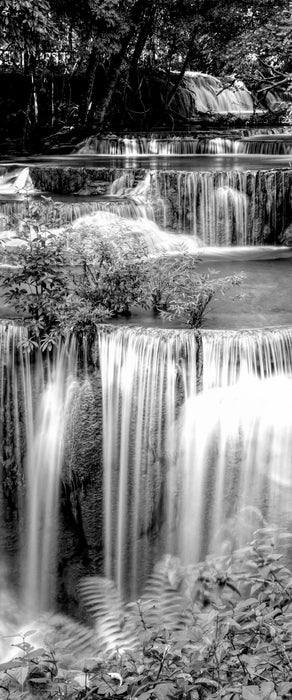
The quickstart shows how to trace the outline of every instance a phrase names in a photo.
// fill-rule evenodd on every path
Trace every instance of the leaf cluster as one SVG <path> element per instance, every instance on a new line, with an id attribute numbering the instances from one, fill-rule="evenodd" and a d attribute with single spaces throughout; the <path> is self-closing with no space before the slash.
<path id="1" fill-rule="evenodd" d="M 129 604 L 124 604 L 112 583 L 100 577 L 88 577 L 80 583 L 81 598 L 94 624 L 94 629 L 57 616 L 47 620 L 41 646 L 35 647 L 28 637 L 34 638 L 30 629 L 22 635 L 19 645 L 23 655 L 0 666 L 1 698 L 29 696 L 37 688 L 39 697 L 95 698 L 158 700 L 168 699 L 205 700 L 273 700 L 290 696 L 292 688 L 291 636 L 292 616 L 292 574 L 286 563 L 292 535 L 285 530 L 265 527 L 257 531 L 251 543 L 227 557 L 211 558 L 199 565 L 185 568 L 177 558 L 168 556 L 158 563 L 139 600 Z"/>
<path id="2" fill-rule="evenodd" d="M 122 223 L 104 238 L 102 225 L 100 230 L 85 223 L 78 228 L 69 228 L 54 234 L 47 229 L 46 220 L 52 209 L 52 202 L 44 200 L 40 202 L 29 202 L 26 215 L 16 223 L 24 246 L 7 253 L 7 261 L 15 265 L 1 273 L 5 299 L 14 309 L 23 322 L 28 326 L 29 332 L 25 347 L 29 350 L 39 347 L 50 350 L 57 343 L 59 338 L 73 333 L 82 338 L 85 334 L 90 341 L 95 338 L 97 325 L 117 316 L 130 316 L 134 306 L 149 309 L 169 319 L 177 318 L 194 329 L 202 325 L 208 305 L 218 292 L 223 293 L 230 287 L 241 284 L 243 274 L 224 278 L 216 278 L 216 271 L 200 274 L 198 270 L 199 257 L 189 253 L 183 244 L 177 254 L 150 256 L 142 236 L 126 228 L 124 232 Z M 108 219 L 109 228 L 112 220 Z"/>

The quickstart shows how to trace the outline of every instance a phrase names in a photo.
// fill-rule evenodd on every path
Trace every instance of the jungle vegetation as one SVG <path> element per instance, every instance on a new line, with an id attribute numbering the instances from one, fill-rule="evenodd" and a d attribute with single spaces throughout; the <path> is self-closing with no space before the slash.
<path id="1" fill-rule="evenodd" d="M 0 19 L 1 33 L 0 56 L 2 71 L 20 73 L 26 81 L 25 98 L 21 103 L 14 105 L 15 95 L 10 96 L 14 118 L 27 131 L 39 128 L 42 137 L 62 129 L 97 133 L 116 128 L 148 129 L 174 123 L 173 101 L 182 82 L 186 70 L 197 70 L 224 77 L 227 86 L 238 78 L 242 78 L 255 97 L 255 104 L 264 99 L 269 89 L 276 89 L 280 101 L 289 99 L 291 88 L 291 60 L 292 7 L 288 0 L 235 0 L 231 2 L 227 0 L 79 0 L 78 4 L 67 0 L 0 0 Z"/>

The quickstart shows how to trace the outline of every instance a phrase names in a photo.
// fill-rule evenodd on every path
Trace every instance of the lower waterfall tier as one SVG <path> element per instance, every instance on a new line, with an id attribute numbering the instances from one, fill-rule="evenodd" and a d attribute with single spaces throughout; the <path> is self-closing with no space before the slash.
<path id="1" fill-rule="evenodd" d="M 75 587 L 80 577 L 89 572 L 100 572 L 115 580 L 118 588 L 130 597 L 136 596 L 156 561 L 165 551 L 182 556 L 185 563 L 192 563 L 211 551 L 219 551 L 226 546 L 226 530 L 237 516 L 261 522 L 272 520 L 286 525 L 292 490 L 291 456 L 292 436 L 291 422 L 292 329 L 243 332 L 148 331 L 140 328 L 101 327 L 96 339 L 94 366 L 77 369 L 75 342 L 61 344 L 50 361 L 41 354 L 33 359 L 18 349 L 24 332 L 16 326 L 1 325 L 0 357 L 1 471 L 2 478 L 0 542 L 1 560 L 13 587 L 21 584 L 26 607 L 36 613 L 55 603 L 50 597 L 56 587 L 56 600 L 70 611 L 74 610 Z M 241 543 L 234 526 L 231 547 Z M 211 519 L 208 501 L 213 503 Z M 48 520 L 56 527 L 43 526 Z M 190 541 L 191 531 L 197 535 Z"/>

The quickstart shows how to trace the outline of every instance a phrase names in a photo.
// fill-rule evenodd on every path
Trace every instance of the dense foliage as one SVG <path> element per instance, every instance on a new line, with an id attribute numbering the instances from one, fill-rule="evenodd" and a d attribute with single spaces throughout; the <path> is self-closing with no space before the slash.
<path id="1" fill-rule="evenodd" d="M 91 626 L 78 623 L 59 615 L 48 616 L 37 622 L 35 627 L 23 631 L 16 642 L 15 658 L 0 665 L 0 699 L 32 697 L 61 698 L 118 698 L 148 700 L 220 700 L 273 700 L 290 697 L 292 688 L 291 636 L 292 614 L 292 576 L 288 563 L 291 534 L 283 530 L 264 527 L 255 533 L 250 544 L 225 556 L 210 558 L 198 565 L 184 568 L 178 559 L 168 556 L 158 563 L 139 600 L 128 604 L 122 602 L 112 582 L 98 577 L 90 577 L 82 581 L 80 587 L 81 601 L 90 613 Z"/>
<path id="2" fill-rule="evenodd" d="M 28 327 L 29 334 L 26 346 L 30 350 L 39 346 L 44 350 L 51 349 L 61 335 L 75 334 L 81 338 L 85 336 L 89 342 L 95 338 L 97 325 L 118 316 L 130 316 L 133 307 L 143 307 L 167 317 L 180 319 L 192 328 L 197 328 L 202 325 L 207 307 L 215 295 L 241 283 L 244 275 L 235 275 L 217 279 L 215 270 L 200 275 L 198 268 L 199 258 L 186 252 L 183 246 L 177 255 L 159 255 L 153 258 L 147 254 L 141 241 L 132 246 L 132 240 L 120 241 L 98 237 L 92 227 L 83 226 L 81 238 L 72 230 L 57 234 L 47 233 L 31 225 L 23 227 L 23 246 L 7 254 L 7 261 L 13 263 L 13 267 L 3 272 L 1 283 L 4 289 L 4 298 Z"/>
<path id="3" fill-rule="evenodd" d="M 171 124 L 172 102 L 187 69 L 226 75 L 227 85 L 237 77 L 243 78 L 258 100 L 266 97 L 269 87 L 279 91 L 280 101 L 289 94 L 291 79 L 291 8 L 288 0 L 237 0 L 231 3 L 227 0 L 122 0 L 81 0 L 77 4 L 66 0 L 0 0 L 2 63 L 22 68 L 31 81 L 26 114 L 26 124 L 41 121 L 43 126 L 54 130 L 66 126 L 100 130 L 114 126 L 154 128 L 156 122 Z M 116 112 L 119 108 L 118 122 Z"/>

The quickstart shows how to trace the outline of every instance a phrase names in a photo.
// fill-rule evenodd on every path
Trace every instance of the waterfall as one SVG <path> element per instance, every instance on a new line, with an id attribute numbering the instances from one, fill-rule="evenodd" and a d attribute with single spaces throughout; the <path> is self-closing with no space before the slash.
<path id="1" fill-rule="evenodd" d="M 291 223 L 292 209 L 292 178 L 290 169 L 250 170 L 233 170 L 229 171 L 207 170 L 156 169 L 148 171 L 144 168 L 119 168 L 112 171 L 89 171 L 87 184 L 92 183 L 92 190 L 98 191 L 101 182 L 104 193 L 107 186 L 107 194 L 92 200 L 48 205 L 48 224 L 52 227 L 61 226 L 82 216 L 102 212 L 114 213 L 122 219 L 128 218 L 154 222 L 161 227 L 192 235 L 204 245 L 275 245 L 283 242 L 283 235 Z M 33 168 L 33 178 L 38 187 L 48 190 L 59 190 L 60 170 Z M 72 173 L 75 190 L 79 191 L 83 170 L 76 168 Z M 64 186 L 69 187 L 67 170 L 64 172 Z M 52 173 L 56 171 L 56 183 Z"/>
<path id="2" fill-rule="evenodd" d="M 292 445 L 291 414 L 292 404 L 291 383 L 292 363 L 292 329 L 275 330 L 256 331 L 254 332 L 202 332 L 203 393 L 185 403 L 182 415 L 178 466 L 182 471 L 181 476 L 182 490 L 180 495 L 181 513 L 178 541 L 183 560 L 188 563 L 196 562 L 210 551 L 239 546 L 265 521 L 288 524 L 292 483 L 291 454 Z"/>
<path id="3" fill-rule="evenodd" d="M 286 526 L 290 523 L 292 476 L 291 460 L 292 440 L 291 420 L 292 402 L 292 381 L 286 376 L 277 376 L 262 380 L 251 376 L 243 378 L 236 385 L 204 391 L 200 396 L 190 399 L 185 405 L 182 416 L 177 465 L 181 478 L 178 548 L 183 561 L 188 564 L 195 563 L 210 552 L 217 553 L 230 552 L 236 547 L 247 543 L 255 530 L 269 523 Z"/>
<path id="4" fill-rule="evenodd" d="M 58 522 L 60 475 L 63 462 L 63 451 L 68 411 L 71 405 L 72 395 L 77 392 L 76 375 L 76 355 L 74 343 L 60 344 L 53 361 L 38 353 L 33 363 L 29 353 L 21 351 L 21 344 L 25 343 L 27 336 L 25 329 L 10 324 L 0 326 L 0 392 L 1 488 L 0 492 L 1 520 L 1 536 L 0 543 L 2 558 L 9 572 L 13 561 L 18 560 L 17 567 L 22 583 L 23 594 L 18 599 L 22 598 L 27 616 L 47 609 L 55 603 Z M 12 546 L 11 559 L 8 553 Z M 16 577 L 10 573 L 12 580 Z"/>
<path id="5" fill-rule="evenodd" d="M 271 137 L 266 135 L 260 136 L 253 136 L 243 139 L 238 145 L 238 152 L 246 154 L 271 155 L 290 155 L 292 152 L 292 134 L 288 134 L 280 135 Z"/>
<path id="6" fill-rule="evenodd" d="M 32 181 L 30 176 L 29 167 L 25 167 L 17 170 L 7 171 L 0 176 L 0 195 L 17 197 L 18 196 L 32 194 L 35 192 Z"/>
<path id="7" fill-rule="evenodd" d="M 52 365 L 48 364 L 48 374 L 42 385 L 37 407 L 33 410 L 31 396 L 29 400 L 32 406 L 27 409 L 30 416 L 27 439 L 26 470 L 27 489 L 26 494 L 26 538 L 24 596 L 27 611 L 36 614 L 53 607 L 56 595 L 56 576 L 58 521 L 60 481 L 63 463 L 64 439 L 68 414 L 71 408 L 72 399 L 77 390 L 76 369 L 76 350 L 73 343 L 70 348 L 65 344 L 59 348 Z M 29 384 L 25 392 L 29 395 L 30 388 Z"/>
<path id="8" fill-rule="evenodd" d="M 161 332 L 124 329 L 119 329 L 110 333 L 101 333 L 99 338 L 103 404 L 103 454 L 104 473 L 103 496 L 104 505 L 105 575 L 115 580 L 119 590 L 128 590 L 133 597 L 153 564 L 153 556 L 159 554 L 159 537 L 160 525 L 164 518 L 173 525 L 174 519 L 174 506 L 164 493 L 164 481 L 166 477 L 168 461 L 172 459 L 175 449 L 173 426 L 177 417 L 179 404 L 196 391 L 197 373 L 196 367 L 197 347 L 194 333 L 185 333 L 182 338 L 179 332 Z M 171 491 L 173 487 L 170 479 L 168 487 Z M 169 545 L 167 533 L 165 544 Z"/>
<path id="9" fill-rule="evenodd" d="M 275 170 L 210 172 L 170 171 L 152 171 L 152 177 L 156 187 L 161 192 L 163 199 L 171 201 L 173 216 L 173 223 L 180 231 L 193 233 L 204 245 L 220 246 L 269 244 L 273 245 L 280 241 L 284 230 L 291 220 L 290 193 L 292 183 L 290 170 Z"/>
<path id="10" fill-rule="evenodd" d="M 257 376 L 262 379 L 271 377 L 276 374 L 278 376 L 292 374 L 292 329 L 273 330 L 269 329 L 248 331 L 202 331 L 203 363 L 204 370 L 203 377 L 204 390 L 208 388 L 234 385 L 240 379 L 246 377 Z"/>
<path id="11" fill-rule="evenodd" d="M 165 551 L 181 556 L 185 563 L 194 563 L 207 554 L 238 545 L 249 529 L 267 521 L 287 523 L 292 484 L 291 461 L 292 433 L 290 424 L 292 359 L 292 330 L 230 331 L 147 330 L 139 328 L 105 326 L 99 330 L 97 339 L 102 395 L 102 426 L 97 424 L 93 409 L 90 431 L 91 448 L 96 450 L 92 430 L 103 433 L 103 484 L 98 476 L 90 504 L 90 518 L 98 520 L 103 509 L 103 550 L 105 575 L 115 580 L 120 592 L 131 597 L 137 596 L 154 563 Z M 67 448 L 75 466 L 78 449 L 77 421 L 93 400 L 93 386 L 99 387 L 99 369 L 93 371 L 93 382 L 85 386 L 80 404 L 80 381 L 77 376 L 75 344 L 59 346 L 52 362 L 39 355 L 34 362 L 17 348 L 26 338 L 26 332 L 14 325 L 1 326 L 0 394 L 1 464 L 2 476 L 1 511 L 7 515 L 1 526 L 1 545 L 9 571 L 10 556 L 5 544 L 5 531 L 23 546 L 16 553 L 22 565 L 26 611 L 35 613 L 53 606 L 55 596 L 59 497 L 59 485 Z M 14 500 L 6 511 L 12 481 Z"/>
<path id="12" fill-rule="evenodd" d="M 223 135 L 214 137 L 207 135 L 204 136 L 199 133 L 196 137 L 188 136 L 177 136 L 167 137 L 156 135 L 145 138 L 128 137 L 102 138 L 94 136 L 89 137 L 80 147 L 78 151 L 79 154 L 118 155 L 124 155 L 128 157 L 146 155 L 171 156 L 183 155 L 210 154 L 236 153 L 241 152 L 242 146 L 238 136 L 233 138 L 227 138 Z"/>
<path id="13" fill-rule="evenodd" d="M 126 590 L 129 579 L 132 595 L 139 589 L 139 575 L 143 580 L 150 565 L 162 550 L 181 555 L 185 563 L 193 563 L 217 546 L 224 529 L 240 509 L 247 519 L 280 517 L 280 494 L 274 495 L 274 484 L 292 486 L 291 456 L 292 434 L 290 425 L 291 393 L 292 351 L 292 329 L 245 332 L 202 332 L 202 352 L 197 334 L 189 331 L 155 332 L 129 328 L 101 333 L 99 339 L 103 402 L 105 575 L 115 579 L 120 590 Z M 265 488 L 264 515 L 260 513 L 262 488 Z M 196 393 L 202 367 L 202 391 Z"/>
<path id="14" fill-rule="evenodd" d="M 253 100 L 251 95 L 240 81 L 236 82 L 233 87 L 228 87 L 225 89 L 221 80 L 210 75 L 189 71 L 185 73 L 184 84 L 194 98 L 197 111 L 202 112 L 229 113 L 233 113 L 238 114 L 244 112 L 254 112 Z"/>
<path id="15" fill-rule="evenodd" d="M 203 172 L 179 173 L 177 186 L 179 199 L 178 204 L 179 217 L 178 222 L 179 229 L 183 231 L 189 230 L 202 241 L 203 245 L 247 245 L 248 239 L 248 232 L 247 209 L 248 205 L 247 190 L 247 173 L 232 171 L 224 173 Z"/>

